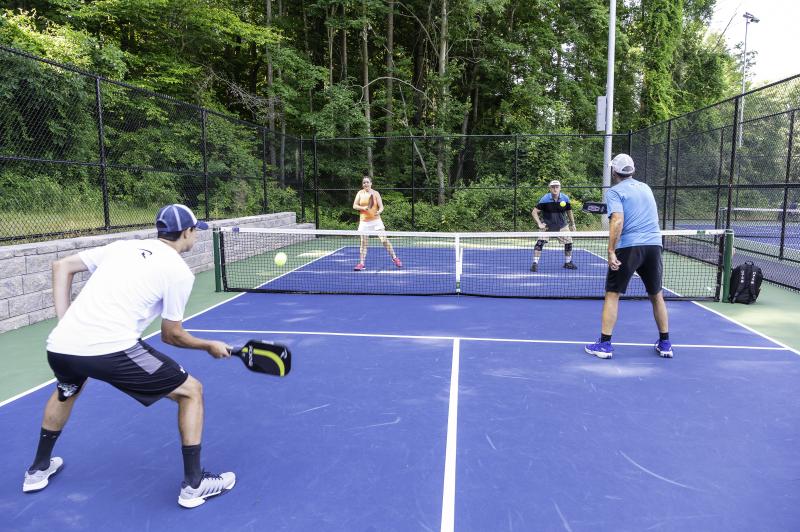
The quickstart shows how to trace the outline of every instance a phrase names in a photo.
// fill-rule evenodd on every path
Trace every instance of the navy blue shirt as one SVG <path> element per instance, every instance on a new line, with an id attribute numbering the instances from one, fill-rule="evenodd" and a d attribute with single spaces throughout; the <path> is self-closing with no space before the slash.
<path id="1" fill-rule="evenodd" d="M 607 207 L 609 219 L 613 213 L 624 213 L 624 222 L 621 237 L 616 247 L 617 249 L 635 246 L 648 245 L 662 245 L 656 201 L 649 186 L 632 178 L 627 178 L 610 188 L 606 196 Z"/>
<path id="2" fill-rule="evenodd" d="M 539 201 L 535 208 L 543 213 L 542 220 L 549 231 L 558 231 L 568 224 L 566 212 L 572 210 L 569 198 L 565 194 L 559 193 L 558 199 L 554 199 L 552 193 L 547 192 Z M 561 206 L 562 201 L 565 205 Z"/>

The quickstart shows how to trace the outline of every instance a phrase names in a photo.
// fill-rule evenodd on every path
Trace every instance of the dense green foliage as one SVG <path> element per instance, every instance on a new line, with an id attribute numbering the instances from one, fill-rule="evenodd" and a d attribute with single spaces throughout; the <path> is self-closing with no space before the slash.
<path id="1" fill-rule="evenodd" d="M 107 83 L 101 84 L 108 163 L 121 167 L 109 171 L 109 198 L 116 212 L 145 210 L 165 201 L 180 200 L 202 209 L 208 200 L 210 217 L 253 214 L 265 209 L 261 178 L 265 165 L 270 179 L 267 210 L 296 209 L 313 201 L 298 183 L 304 169 L 306 188 L 313 186 L 309 144 L 283 134 L 317 138 L 465 134 L 587 133 L 594 129 L 595 99 L 605 91 L 608 1 L 594 0 L 14 0 L 0 12 L 0 43 L 266 126 L 273 132 L 265 142 L 257 128 L 209 113 L 207 120 L 209 198 L 197 176 L 202 174 L 201 111 Z M 340 189 L 322 195 L 322 226 L 352 226 L 355 216 L 349 206 L 362 174 L 372 175 L 392 207 L 386 214 L 393 229 L 410 227 L 411 185 L 428 189 L 414 199 L 414 222 L 421 229 L 505 229 L 514 215 L 508 187 L 518 186 L 516 216 L 528 221 L 531 204 L 551 177 L 563 179 L 566 191 L 583 200 L 598 197 L 599 139 L 544 139 L 536 137 L 493 139 L 455 137 L 416 146 L 404 139 L 342 142 L 320 155 L 319 186 Z M 715 0 L 619 0 L 618 5 L 615 130 L 626 131 L 714 102 L 736 91 L 736 60 L 706 29 Z M 94 80 L 12 55 L 0 54 L 0 154 L 98 163 L 98 139 Z M 96 203 L 101 195 L 98 168 L 11 163 L 0 166 L 0 211 L 43 210 L 55 195 L 78 205 Z M 111 225 L 146 223 L 138 219 L 117 219 Z"/>

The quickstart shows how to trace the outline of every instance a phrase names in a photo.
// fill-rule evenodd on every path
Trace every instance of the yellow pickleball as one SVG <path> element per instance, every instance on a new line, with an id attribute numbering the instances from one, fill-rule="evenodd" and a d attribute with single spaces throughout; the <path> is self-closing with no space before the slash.
<path id="1" fill-rule="evenodd" d="M 562 207 L 564 207 L 568 204 L 564 201 L 561 201 L 559 205 Z"/>
<path id="2" fill-rule="evenodd" d="M 287 260 L 287 256 L 284 252 L 280 252 L 275 255 L 274 260 L 275 264 L 280 267 L 284 266 L 286 264 Z"/>

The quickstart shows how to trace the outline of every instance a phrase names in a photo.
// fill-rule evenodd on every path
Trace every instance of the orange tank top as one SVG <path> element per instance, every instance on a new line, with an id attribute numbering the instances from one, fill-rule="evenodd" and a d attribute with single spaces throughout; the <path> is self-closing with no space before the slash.
<path id="1" fill-rule="evenodd" d="M 369 222 L 378 219 L 377 211 L 378 209 L 377 200 L 373 200 L 373 206 L 366 211 L 359 211 L 360 221 Z M 365 207 L 369 206 L 370 195 L 361 189 L 357 194 L 356 201 L 359 206 Z M 374 195 L 372 195 L 373 199 Z"/>

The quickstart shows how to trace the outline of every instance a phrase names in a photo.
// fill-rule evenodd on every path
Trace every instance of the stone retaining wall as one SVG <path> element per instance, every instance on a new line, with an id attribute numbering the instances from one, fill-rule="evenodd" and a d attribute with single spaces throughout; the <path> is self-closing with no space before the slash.
<path id="1" fill-rule="evenodd" d="M 155 229 L 126 232 L 0 247 L 0 333 L 42 321 L 55 316 L 52 295 L 52 276 L 51 265 L 54 260 L 76 253 L 84 249 L 101 246 L 120 239 L 141 239 L 156 238 Z M 249 217 L 216 221 L 209 224 L 216 227 L 238 226 L 245 227 L 290 227 L 313 228 L 312 224 L 296 224 L 296 213 L 277 213 Z M 213 247 L 211 231 L 201 231 L 194 249 L 182 255 L 194 273 L 213 269 Z M 73 277 L 72 296 L 77 295 L 89 276 L 88 272 L 82 272 Z"/>

